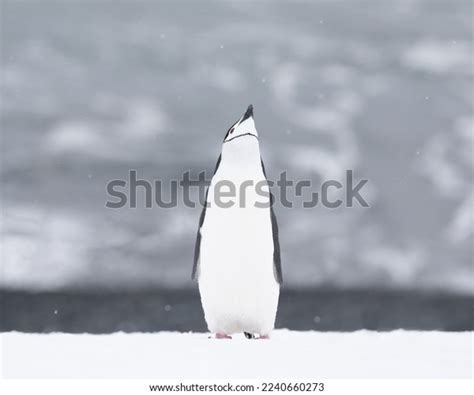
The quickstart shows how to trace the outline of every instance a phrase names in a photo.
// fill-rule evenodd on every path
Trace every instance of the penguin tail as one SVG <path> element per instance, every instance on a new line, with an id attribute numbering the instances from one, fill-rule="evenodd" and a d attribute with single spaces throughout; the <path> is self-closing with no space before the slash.
<path id="1" fill-rule="evenodd" d="M 245 337 L 248 339 L 255 339 L 255 335 L 251 333 L 247 332 L 244 332 Z"/>

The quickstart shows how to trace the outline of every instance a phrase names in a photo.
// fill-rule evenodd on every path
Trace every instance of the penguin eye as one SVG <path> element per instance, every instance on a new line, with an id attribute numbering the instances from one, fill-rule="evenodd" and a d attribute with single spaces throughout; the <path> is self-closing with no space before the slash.
<path id="1" fill-rule="evenodd" d="M 232 128 L 229 132 L 229 134 L 232 134 L 234 132 L 234 128 Z"/>

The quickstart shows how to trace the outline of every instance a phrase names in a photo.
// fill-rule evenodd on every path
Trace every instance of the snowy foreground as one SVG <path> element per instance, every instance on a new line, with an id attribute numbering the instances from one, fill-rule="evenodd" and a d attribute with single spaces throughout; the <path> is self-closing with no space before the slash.
<path id="1" fill-rule="evenodd" d="M 13 332 L 1 334 L 2 373 L 4 377 L 15 378 L 177 378 L 181 379 L 202 378 L 214 379 L 249 378 L 471 378 L 472 372 L 473 332 L 458 333 L 397 331 L 380 333 L 368 331 L 345 333 L 297 332 L 285 330 L 276 330 L 270 340 L 247 340 L 241 335 L 231 340 L 209 339 L 207 334 L 178 333 L 166 332 L 151 334 L 132 334 L 118 333 L 110 335 L 26 334 Z"/>

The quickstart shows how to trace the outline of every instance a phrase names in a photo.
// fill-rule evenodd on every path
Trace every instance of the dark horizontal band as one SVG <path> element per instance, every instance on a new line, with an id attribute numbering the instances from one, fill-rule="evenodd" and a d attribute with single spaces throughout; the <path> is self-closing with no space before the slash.
<path id="1" fill-rule="evenodd" d="M 225 140 L 224 143 L 226 143 L 238 138 L 241 137 L 248 136 L 246 135 L 252 136 L 256 138 L 258 141 L 258 137 L 255 135 L 251 133 L 244 133 L 246 134 L 239 135 L 232 138 L 228 140 Z"/>

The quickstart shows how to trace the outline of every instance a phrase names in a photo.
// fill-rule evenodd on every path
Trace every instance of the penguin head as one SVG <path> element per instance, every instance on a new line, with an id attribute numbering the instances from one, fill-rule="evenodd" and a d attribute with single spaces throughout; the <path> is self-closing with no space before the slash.
<path id="1" fill-rule="evenodd" d="M 227 132 L 224 139 L 224 143 L 229 142 L 238 138 L 246 136 L 258 138 L 258 134 L 255 125 L 253 117 L 253 106 L 249 105 L 246 111 L 240 119 L 235 123 L 231 127 Z"/>

